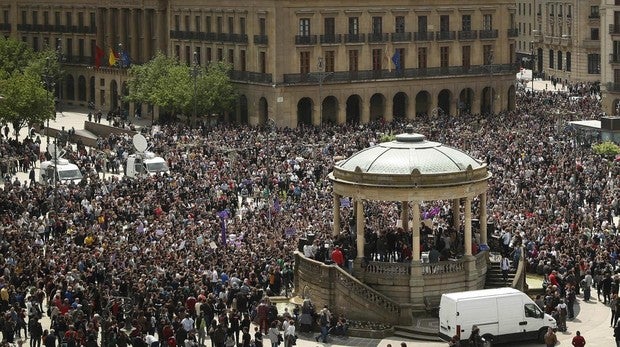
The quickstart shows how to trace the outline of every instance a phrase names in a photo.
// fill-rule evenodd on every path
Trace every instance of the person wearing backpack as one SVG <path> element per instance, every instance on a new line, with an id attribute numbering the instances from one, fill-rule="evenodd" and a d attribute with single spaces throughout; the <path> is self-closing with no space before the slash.
<path id="1" fill-rule="evenodd" d="M 315 339 L 318 342 L 321 338 L 323 343 L 327 343 L 327 339 L 329 328 L 330 315 L 331 315 L 328 309 L 327 305 L 325 305 L 323 309 L 320 311 L 319 315 L 320 335 L 316 336 Z"/>
<path id="2" fill-rule="evenodd" d="M 558 317 L 557 322 L 559 332 L 560 331 L 566 331 L 566 320 L 568 313 L 567 305 L 565 304 L 564 299 L 561 299 L 559 304 L 557 305 L 556 309 L 558 313 Z"/>

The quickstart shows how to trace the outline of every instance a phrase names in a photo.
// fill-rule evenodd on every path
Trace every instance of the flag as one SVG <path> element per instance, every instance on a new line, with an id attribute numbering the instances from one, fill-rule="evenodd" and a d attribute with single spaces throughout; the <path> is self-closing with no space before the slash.
<path id="1" fill-rule="evenodd" d="M 128 55 L 127 51 L 122 51 L 120 54 L 121 67 L 127 68 L 130 66 L 131 62 L 130 56 Z"/>
<path id="2" fill-rule="evenodd" d="M 104 59 L 105 54 L 104 50 L 98 46 L 95 46 L 95 52 L 96 50 L 95 57 L 95 67 L 98 69 L 101 65 L 101 61 L 103 57 Z"/>
<path id="3" fill-rule="evenodd" d="M 114 52 L 112 48 L 110 48 L 109 59 L 108 61 L 110 66 L 112 66 L 116 65 L 117 59 L 118 58 L 118 54 Z"/>
<path id="4" fill-rule="evenodd" d="M 227 231 L 227 223 L 226 221 L 229 216 L 229 212 L 227 210 L 223 210 L 216 214 L 221 220 L 221 242 L 225 247 L 227 243 L 227 235 L 226 237 Z"/>
<path id="5" fill-rule="evenodd" d="M 401 70 L 401 62 L 400 51 L 397 49 L 396 49 L 391 59 L 397 71 Z"/>

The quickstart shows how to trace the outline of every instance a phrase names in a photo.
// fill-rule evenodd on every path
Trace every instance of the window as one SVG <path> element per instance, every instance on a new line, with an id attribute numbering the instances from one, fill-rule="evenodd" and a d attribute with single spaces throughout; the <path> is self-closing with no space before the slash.
<path id="1" fill-rule="evenodd" d="M 184 31 L 189 32 L 190 30 L 190 17 L 191 16 L 187 15 L 185 16 L 184 17 Z"/>
<path id="2" fill-rule="evenodd" d="M 325 71 L 328 72 L 334 72 L 335 70 L 335 51 L 326 51 L 325 54 Z"/>
<path id="3" fill-rule="evenodd" d="M 185 46 L 185 64 L 189 66 L 191 65 L 191 61 L 193 58 L 190 50 L 190 46 Z"/>
<path id="4" fill-rule="evenodd" d="M 358 71 L 359 65 L 359 51 L 357 50 L 349 50 L 349 72 L 354 72 Z"/>
<path id="5" fill-rule="evenodd" d="M 359 34 L 359 18 L 357 17 L 349 17 L 348 22 L 348 33 L 352 35 L 356 35 Z"/>
<path id="6" fill-rule="evenodd" d="M 299 21 L 299 35 L 302 36 L 310 36 L 310 19 L 308 18 L 301 18 Z"/>
<path id="7" fill-rule="evenodd" d="M 449 65 L 449 47 L 447 46 L 444 46 L 440 47 L 440 67 L 445 68 L 447 68 Z"/>
<path id="8" fill-rule="evenodd" d="M 61 15 L 59 11 L 56 11 L 54 15 L 55 19 L 55 25 L 61 25 Z"/>
<path id="9" fill-rule="evenodd" d="M 302 51 L 301 53 L 300 51 L 300 73 L 303 74 L 308 74 L 310 71 L 310 52 L 306 51 Z"/>
<path id="10" fill-rule="evenodd" d="M 65 24 L 68 28 L 69 27 L 73 25 L 72 22 L 72 13 L 70 12 L 66 12 L 66 22 Z"/>
<path id="11" fill-rule="evenodd" d="M 600 74 L 600 54 L 588 54 L 588 73 L 591 74 Z"/>
<path id="12" fill-rule="evenodd" d="M 43 14 L 43 24 L 47 26 L 48 24 L 49 26 L 49 13 L 48 11 L 44 11 Z M 6 20 L 9 18 L 5 18 L 5 22 L 6 24 Z M 6 12 L 4 13 L 8 15 L 8 12 Z"/>
<path id="13" fill-rule="evenodd" d="M 259 55 L 259 64 L 260 72 L 262 73 L 266 73 L 266 52 L 260 52 Z"/>
<path id="14" fill-rule="evenodd" d="M 590 18 L 598 18 L 599 16 L 599 6 L 590 6 Z"/>
<path id="15" fill-rule="evenodd" d="M 223 18 L 220 16 L 219 15 L 216 19 L 216 32 L 217 34 L 221 34 L 223 30 Z"/>
<path id="16" fill-rule="evenodd" d="M 418 32 L 422 33 L 426 33 L 427 31 L 428 24 L 427 21 L 427 16 L 418 16 Z"/>
<path id="17" fill-rule="evenodd" d="M 240 20 L 239 25 L 240 23 L 240 34 L 245 35 L 246 33 L 246 19 L 243 17 L 241 17 Z"/>
<path id="18" fill-rule="evenodd" d="M 194 22 L 195 26 L 194 31 L 197 32 L 201 32 L 201 17 L 199 16 L 195 16 L 195 18 Z"/>
<path id="19" fill-rule="evenodd" d="M 558 6 L 558 16 L 561 17 L 563 16 L 563 7 L 560 3 Z"/>
<path id="20" fill-rule="evenodd" d="M 441 15 L 440 18 L 440 31 L 442 32 L 446 32 L 450 30 L 449 25 L 449 16 L 447 15 Z"/>
<path id="21" fill-rule="evenodd" d="M 27 11 L 22 11 L 21 14 L 21 24 L 27 24 Z"/>
<path id="22" fill-rule="evenodd" d="M 228 17 L 228 33 L 234 33 L 234 18 L 232 17 Z"/>
<path id="23" fill-rule="evenodd" d="M 259 21 L 259 34 L 262 36 L 266 35 L 266 19 L 264 18 L 260 18 Z"/>
<path id="24" fill-rule="evenodd" d="M 524 308 L 525 310 L 525 317 L 530 318 L 541 318 L 543 317 L 543 313 L 539 307 L 535 304 L 525 304 Z"/>
<path id="25" fill-rule="evenodd" d="M 34 36 L 33 38 L 32 45 L 34 51 L 37 52 L 39 51 L 39 42 L 38 37 Z"/>
<path id="26" fill-rule="evenodd" d="M 599 33 L 599 28 L 590 28 L 590 32 L 591 40 L 600 40 Z"/>
<path id="27" fill-rule="evenodd" d="M 207 46 L 206 53 L 206 62 L 209 63 L 212 61 L 212 48 L 208 47 Z"/>
<path id="28" fill-rule="evenodd" d="M 372 17 L 372 33 L 375 34 L 381 34 L 382 32 L 382 17 Z"/>
<path id="29" fill-rule="evenodd" d="M 462 30 L 465 31 L 470 31 L 472 30 L 471 21 L 471 15 L 463 15 L 462 18 Z"/>
<path id="30" fill-rule="evenodd" d="M 195 47 L 195 51 L 194 49 L 195 55 L 195 60 L 196 64 L 201 65 L 202 65 L 201 47 Z"/>
<path id="31" fill-rule="evenodd" d="M 90 12 L 89 17 L 90 15 L 90 20 L 89 25 L 92 29 L 93 28 L 96 26 L 96 16 L 95 12 Z M 47 16 L 45 16 L 46 18 L 45 20 L 47 21 Z"/>
<path id="32" fill-rule="evenodd" d="M 397 48 L 393 57 L 391 58 L 392 62 L 397 70 L 402 71 L 405 69 L 405 48 Z M 398 56 L 398 58 L 394 64 L 394 56 Z"/>
<path id="33" fill-rule="evenodd" d="M 566 71 L 571 71 L 571 64 L 572 66 L 571 57 L 571 52 L 566 52 Z"/>
<path id="34" fill-rule="evenodd" d="M 217 61 L 223 61 L 223 50 L 222 48 L 218 48 L 216 53 L 217 55 Z"/>
<path id="35" fill-rule="evenodd" d="M 484 14 L 483 17 L 483 30 L 493 30 L 492 15 L 490 14 Z"/>
<path id="36" fill-rule="evenodd" d="M 180 45 L 175 45 L 175 58 L 178 59 L 179 59 L 180 55 Z"/>
<path id="37" fill-rule="evenodd" d="M 247 70 L 246 61 L 246 51 L 244 50 L 240 50 L 240 57 L 239 55 L 240 63 L 240 71 L 245 71 Z"/>
<path id="38" fill-rule="evenodd" d="M 175 15 L 174 18 L 174 25 L 175 31 L 180 31 L 180 17 L 179 15 Z"/>
<path id="39" fill-rule="evenodd" d="M 404 33 L 405 31 L 405 17 L 403 16 L 396 16 L 395 19 L 395 33 Z"/>
<path id="40" fill-rule="evenodd" d="M 421 69 L 426 69 L 427 67 L 427 48 L 425 47 L 419 47 L 418 50 L 418 68 Z"/>
<path id="41" fill-rule="evenodd" d="M 471 46 L 463 46 L 462 49 L 462 64 L 463 68 L 468 69 L 471 67 Z"/>
<path id="42" fill-rule="evenodd" d="M 562 60 L 563 56 L 562 51 L 557 51 L 557 68 L 558 70 L 562 70 L 563 68 Z"/>
<path id="43" fill-rule="evenodd" d="M 549 68 L 553 69 L 555 64 L 554 63 L 554 59 L 555 55 L 554 54 L 554 50 L 549 50 Z"/>
<path id="44" fill-rule="evenodd" d="M 572 15 L 572 5 L 568 5 L 567 8 L 566 12 L 566 16 L 570 18 Z"/>
<path id="45" fill-rule="evenodd" d="M 324 35 L 333 37 L 335 34 L 335 18 L 331 17 L 324 19 Z"/>
<path id="46" fill-rule="evenodd" d="M 234 71 L 234 49 L 229 49 L 228 52 L 228 63 L 232 65 Z"/>
<path id="47" fill-rule="evenodd" d="M 38 11 L 33 11 L 32 14 L 32 24 L 34 25 L 38 25 Z"/>
<path id="48" fill-rule="evenodd" d="M 85 46 L 84 39 L 79 39 L 78 42 L 78 56 L 81 62 L 84 57 L 85 53 Z"/>
<path id="49" fill-rule="evenodd" d="M 85 26 L 84 19 L 84 13 L 82 12 L 78 12 L 78 27 L 83 28 Z"/>
<path id="50" fill-rule="evenodd" d="M 373 49 L 372 52 L 372 70 L 375 71 L 380 71 L 382 68 L 382 62 L 383 56 L 382 49 Z"/>
<path id="51" fill-rule="evenodd" d="M 492 65 L 494 60 L 494 55 L 492 47 L 492 45 L 483 45 L 483 64 L 486 65 Z"/>
<path id="52" fill-rule="evenodd" d="M 211 16 L 207 16 L 206 19 L 205 29 L 207 33 L 211 33 L 212 27 L 212 20 Z"/>

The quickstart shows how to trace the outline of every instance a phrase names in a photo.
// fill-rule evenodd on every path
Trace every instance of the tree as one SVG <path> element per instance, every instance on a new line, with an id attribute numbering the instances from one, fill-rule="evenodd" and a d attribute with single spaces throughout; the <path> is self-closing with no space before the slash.
<path id="1" fill-rule="evenodd" d="M 592 146 L 593 150 L 596 154 L 600 155 L 603 157 L 611 159 L 612 158 L 619 154 L 620 154 L 620 146 L 610 141 L 606 141 L 601 143 Z"/>
<path id="2" fill-rule="evenodd" d="M 237 99 L 237 91 L 235 87 L 231 82 L 229 75 L 232 68 L 230 64 L 223 62 L 214 62 L 209 64 L 205 73 L 201 75 L 197 82 L 198 87 L 198 91 L 197 95 L 198 99 L 199 110 L 202 110 L 202 114 L 220 114 L 232 110 Z"/>
<path id="3" fill-rule="evenodd" d="M 0 79 L 0 89 L 3 94 L 3 98 L 0 102 L 0 119 L 5 122 L 12 124 L 16 140 L 18 140 L 18 134 L 21 129 L 30 124 L 41 123 L 50 117 L 54 109 L 53 102 L 48 96 L 46 91 L 41 84 L 41 80 L 39 76 L 31 73 L 14 73 L 3 79 Z"/>
<path id="4" fill-rule="evenodd" d="M 7 75 L 10 75 L 16 72 L 23 72 L 28 65 L 35 56 L 35 54 L 26 43 L 9 38 L 4 38 L 4 36 L 0 35 L 0 70 Z"/>

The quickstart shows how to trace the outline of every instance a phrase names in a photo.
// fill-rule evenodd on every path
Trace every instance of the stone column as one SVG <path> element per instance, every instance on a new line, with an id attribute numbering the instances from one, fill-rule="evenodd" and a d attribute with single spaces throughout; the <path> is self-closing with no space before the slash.
<path id="1" fill-rule="evenodd" d="M 384 117 L 385 121 L 390 122 L 393 120 L 393 99 L 389 97 L 386 97 L 385 104 L 385 108 Z"/>
<path id="2" fill-rule="evenodd" d="M 402 205 L 401 216 L 403 230 L 406 232 L 409 230 L 409 202 L 407 201 L 402 201 L 401 204 Z"/>
<path id="3" fill-rule="evenodd" d="M 109 55 L 109 51 L 110 47 L 116 49 L 113 46 L 115 42 L 113 27 L 114 29 L 114 25 L 112 24 L 113 20 L 113 14 L 114 10 L 111 8 L 107 8 L 106 11 L 107 19 L 106 23 L 107 27 L 105 28 L 107 33 L 107 47 L 104 48 L 105 52 L 105 58 L 108 59 Z"/>
<path id="4" fill-rule="evenodd" d="M 129 23 L 130 29 L 130 36 L 131 34 L 130 40 L 131 44 L 129 46 L 129 50 L 128 55 L 129 53 L 131 59 L 138 59 L 139 44 L 138 31 L 139 29 L 137 23 L 141 23 L 138 18 L 138 9 L 130 9 L 130 19 Z"/>
<path id="5" fill-rule="evenodd" d="M 340 198 L 341 196 L 339 194 L 333 193 L 333 236 L 335 237 L 339 235 L 340 233 Z"/>
<path id="6" fill-rule="evenodd" d="M 460 198 L 458 198 L 452 200 L 452 204 L 453 218 L 452 222 L 454 229 L 458 231 L 460 228 Z"/>
<path id="7" fill-rule="evenodd" d="M 471 213 L 471 198 L 466 196 L 465 201 L 465 207 L 464 205 L 465 213 L 465 224 L 464 237 L 465 243 L 464 247 L 466 256 L 472 256 L 472 235 L 471 220 L 472 222 Z"/>
<path id="8" fill-rule="evenodd" d="M 364 233 L 365 219 L 364 215 L 363 202 L 361 199 L 356 199 L 355 203 L 356 211 L 357 211 L 356 215 L 357 247 L 357 257 L 360 262 L 364 255 L 365 236 Z"/>
<path id="9" fill-rule="evenodd" d="M 412 226 L 413 230 L 412 235 L 412 262 L 419 263 L 421 258 L 420 249 L 420 207 L 418 201 L 414 201 L 412 207 L 413 212 L 412 221 Z"/>
<path id="10" fill-rule="evenodd" d="M 473 98 L 471 108 L 471 113 L 474 114 L 481 114 L 482 100 L 481 94 L 482 96 L 482 90 L 479 91 L 480 95 L 476 94 Z"/>
<path id="11" fill-rule="evenodd" d="M 339 100 L 338 104 L 337 119 L 337 124 L 345 124 L 346 122 L 346 102 L 345 100 L 344 106 Z"/>
<path id="12" fill-rule="evenodd" d="M 360 121 L 362 124 L 366 124 L 369 123 L 370 119 L 370 104 L 369 100 L 365 102 L 362 100 L 361 110 Z"/>
<path id="13" fill-rule="evenodd" d="M 480 214 L 479 218 L 480 222 L 480 243 L 483 244 L 488 244 L 487 235 L 487 194 L 488 193 L 484 192 L 480 195 Z"/>

